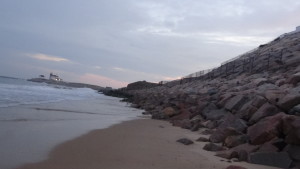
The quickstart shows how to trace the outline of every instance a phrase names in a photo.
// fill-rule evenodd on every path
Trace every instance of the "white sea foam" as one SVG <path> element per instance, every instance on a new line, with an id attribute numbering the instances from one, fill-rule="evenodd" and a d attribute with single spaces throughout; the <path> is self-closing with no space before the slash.
<path id="1" fill-rule="evenodd" d="M 94 90 L 87 88 L 74 88 L 59 86 L 51 85 L 40 83 L 34 83 L 19 79 L 0 78 L 0 107 L 5 107 L 21 105 L 28 104 L 36 104 L 43 103 L 56 102 L 66 100 L 81 100 L 85 99 L 96 98 L 100 95 Z"/>

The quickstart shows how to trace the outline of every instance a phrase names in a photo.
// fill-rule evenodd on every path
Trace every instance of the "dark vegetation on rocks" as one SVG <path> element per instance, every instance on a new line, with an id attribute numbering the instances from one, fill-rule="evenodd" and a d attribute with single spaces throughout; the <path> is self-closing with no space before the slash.
<path id="1" fill-rule="evenodd" d="M 201 138 L 199 141 L 210 141 L 204 148 L 210 151 L 216 151 L 216 155 L 228 159 L 236 158 L 242 161 L 285 168 L 300 168 L 300 33 L 296 33 L 275 40 L 267 44 L 260 46 L 256 51 L 247 53 L 246 55 L 229 62 L 221 66 L 206 74 L 196 77 L 188 77 L 183 79 L 170 82 L 163 85 L 155 85 L 151 86 L 134 88 L 132 84 L 125 88 L 114 92 L 120 92 L 122 96 L 126 96 L 135 107 L 143 109 L 155 119 L 160 119 L 167 120 L 176 126 L 195 131 L 205 128 L 205 134 L 210 134 L 208 140 Z"/>

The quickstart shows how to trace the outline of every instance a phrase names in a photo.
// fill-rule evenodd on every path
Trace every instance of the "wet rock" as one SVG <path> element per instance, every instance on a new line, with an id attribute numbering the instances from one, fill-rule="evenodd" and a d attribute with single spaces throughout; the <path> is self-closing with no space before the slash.
<path id="1" fill-rule="evenodd" d="M 185 145 L 189 145 L 195 143 L 189 139 L 185 138 L 182 138 L 176 141 Z"/>
<path id="2" fill-rule="evenodd" d="M 247 133 L 248 137 L 249 136 L 251 144 L 257 145 L 262 144 L 271 140 L 276 137 L 280 135 L 280 130 L 279 130 L 281 126 L 281 120 L 285 115 L 284 113 L 280 113 L 273 116 L 267 117 L 263 119 L 257 123 L 252 126 L 249 127 Z"/>
<path id="3" fill-rule="evenodd" d="M 224 147 L 221 146 L 213 143 L 207 143 L 203 148 L 204 150 L 211 151 L 220 151 L 224 150 Z"/>
<path id="4" fill-rule="evenodd" d="M 250 124 L 253 124 L 257 122 L 261 119 L 265 117 L 274 115 L 278 113 L 279 113 L 279 111 L 276 107 L 269 103 L 266 103 L 258 109 L 253 115 L 250 119 Z"/>
<path id="5" fill-rule="evenodd" d="M 265 165 L 277 167 L 284 168 L 289 168 L 292 162 L 292 161 L 289 156 L 288 153 L 284 152 L 254 152 L 256 153 L 251 153 L 249 157 L 249 162 L 251 163 Z"/>

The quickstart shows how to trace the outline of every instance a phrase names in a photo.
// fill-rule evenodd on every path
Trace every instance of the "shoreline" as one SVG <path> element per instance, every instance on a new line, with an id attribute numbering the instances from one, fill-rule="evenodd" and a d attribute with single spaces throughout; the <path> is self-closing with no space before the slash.
<path id="1" fill-rule="evenodd" d="M 127 106 L 116 98 L 107 98 L 103 96 L 103 97 L 97 99 L 75 100 L 38 104 L 31 104 L 0 108 L 0 163 L 0 169 L 11 169 L 26 163 L 36 162 L 47 159 L 49 152 L 56 146 L 69 140 L 71 140 L 96 129 L 107 128 L 115 124 L 118 124 L 128 120 L 137 119 L 141 113 L 141 110 L 134 109 Z"/>
<path id="2" fill-rule="evenodd" d="M 48 159 L 37 163 L 26 164 L 15 169 L 67 169 L 80 169 L 84 168 L 95 169 L 101 168 L 114 169 L 164 169 L 180 169 L 184 168 L 195 169 L 203 168 L 208 169 L 221 169 L 231 165 L 235 165 L 242 166 L 248 169 L 275 169 L 275 167 L 262 166 L 243 162 L 228 162 L 221 158 L 214 156 L 214 152 L 210 152 L 202 150 L 203 142 L 196 142 L 192 145 L 186 146 L 175 141 L 181 138 L 188 138 L 194 141 L 200 136 L 198 132 L 192 132 L 176 127 L 165 121 L 146 119 L 139 119 L 124 122 L 117 124 L 105 129 L 94 130 L 77 138 L 63 143 L 55 147 L 49 154 Z"/>

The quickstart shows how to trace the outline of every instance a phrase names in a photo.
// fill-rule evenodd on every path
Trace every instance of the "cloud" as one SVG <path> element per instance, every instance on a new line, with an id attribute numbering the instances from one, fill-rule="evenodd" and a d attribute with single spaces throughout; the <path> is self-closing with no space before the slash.
<path id="1" fill-rule="evenodd" d="M 69 62 L 69 60 L 68 59 L 56 56 L 49 55 L 41 53 L 38 53 L 34 54 L 27 54 L 25 55 L 35 59 L 48 61 L 59 62 Z"/>
<path id="2" fill-rule="evenodd" d="M 94 69 L 98 69 L 98 70 L 103 68 L 100 66 L 94 66 Z"/>
<path id="3" fill-rule="evenodd" d="M 86 83 L 98 85 L 103 87 L 107 87 L 107 86 L 115 88 L 126 87 L 128 83 L 128 82 L 119 81 L 114 79 L 112 79 L 108 77 L 103 76 L 90 73 L 87 73 L 79 77 L 79 80 L 84 83 Z"/>

